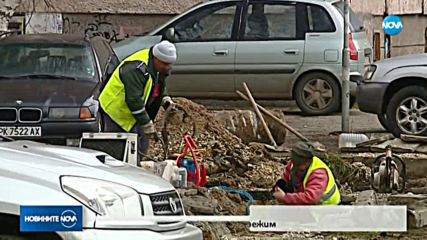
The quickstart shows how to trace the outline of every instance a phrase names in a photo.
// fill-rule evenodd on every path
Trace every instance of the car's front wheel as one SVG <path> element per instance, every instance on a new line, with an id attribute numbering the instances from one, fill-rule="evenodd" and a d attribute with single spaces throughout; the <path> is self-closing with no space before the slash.
<path id="1" fill-rule="evenodd" d="M 397 92 L 391 99 L 387 107 L 387 120 L 388 130 L 398 137 L 402 134 L 416 135 L 427 136 L 427 88 L 419 86 L 408 86 Z"/>
<path id="2" fill-rule="evenodd" d="M 295 97 L 297 104 L 302 111 L 303 114 L 308 115 L 320 115 L 329 114 L 339 110 L 340 104 L 340 89 L 339 85 L 330 75 L 323 73 L 311 73 L 304 76 L 298 81 L 296 86 Z"/>

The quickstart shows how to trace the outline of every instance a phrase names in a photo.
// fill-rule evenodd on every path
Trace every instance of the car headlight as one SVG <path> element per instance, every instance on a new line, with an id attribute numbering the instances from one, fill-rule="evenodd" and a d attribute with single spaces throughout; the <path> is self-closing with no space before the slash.
<path id="1" fill-rule="evenodd" d="M 132 188 L 122 185 L 105 181 L 88 178 L 68 176 L 61 176 L 61 184 L 63 191 L 83 204 L 95 212 L 103 216 L 114 217 L 139 217 L 143 215 L 141 199 L 138 193 Z"/>
<path id="2" fill-rule="evenodd" d="M 90 108 L 84 107 L 80 108 L 49 108 L 49 118 L 52 119 L 89 119 L 93 118 L 92 114 L 89 109 Z"/>
<path id="3" fill-rule="evenodd" d="M 365 82 L 367 80 L 371 80 L 377 68 L 377 66 L 375 65 L 369 65 L 365 72 L 364 78 Z"/>

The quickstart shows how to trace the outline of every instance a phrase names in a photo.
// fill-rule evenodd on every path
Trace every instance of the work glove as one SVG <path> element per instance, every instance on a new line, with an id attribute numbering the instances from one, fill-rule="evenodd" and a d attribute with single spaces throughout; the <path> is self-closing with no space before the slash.
<path id="1" fill-rule="evenodd" d="M 146 124 L 141 126 L 141 129 L 143 133 L 145 138 L 148 140 L 157 140 L 159 138 L 158 133 L 155 128 L 153 121 L 149 120 L 151 121 Z"/>
<path id="2" fill-rule="evenodd" d="M 286 193 L 293 193 L 294 191 L 292 185 L 288 184 L 285 180 L 281 179 L 279 179 L 275 184 L 272 191 L 274 192 L 276 187 L 280 188 L 280 189 Z"/>
<path id="3" fill-rule="evenodd" d="M 172 97 L 166 96 L 164 97 L 163 97 L 162 101 L 162 105 L 165 110 L 168 110 L 170 108 L 172 110 L 174 110 L 175 109 L 177 104 L 170 98 Z"/>
<path id="4" fill-rule="evenodd" d="M 285 198 L 286 195 L 287 194 L 278 187 L 275 187 L 275 190 L 273 194 L 274 198 L 279 201 L 283 201 L 284 197 Z"/>

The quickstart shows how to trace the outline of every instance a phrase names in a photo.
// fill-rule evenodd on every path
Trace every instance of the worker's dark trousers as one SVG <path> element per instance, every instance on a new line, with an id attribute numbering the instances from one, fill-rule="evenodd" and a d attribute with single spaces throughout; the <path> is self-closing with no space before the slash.
<path id="1" fill-rule="evenodd" d="M 140 162 L 146 154 L 148 150 L 149 146 L 149 142 L 147 138 L 146 140 L 142 131 L 141 132 L 140 124 L 137 123 L 130 131 L 130 133 L 137 133 L 138 135 L 138 166 L 140 166 Z M 102 112 L 103 118 L 103 131 L 106 132 L 125 132 L 122 128 L 111 119 L 106 113 Z"/>

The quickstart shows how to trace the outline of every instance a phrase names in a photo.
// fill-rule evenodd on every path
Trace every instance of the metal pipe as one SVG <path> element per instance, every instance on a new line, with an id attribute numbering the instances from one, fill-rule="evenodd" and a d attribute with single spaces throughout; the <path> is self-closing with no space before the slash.
<path id="1" fill-rule="evenodd" d="M 349 5 L 348 0 L 344 0 L 344 45 L 342 65 L 342 95 L 341 93 L 342 99 L 342 133 L 346 133 L 350 132 L 349 121 L 349 105 L 350 92 L 349 88 L 350 76 L 350 52 L 349 47 L 350 27 L 349 22 L 350 24 Z"/>

